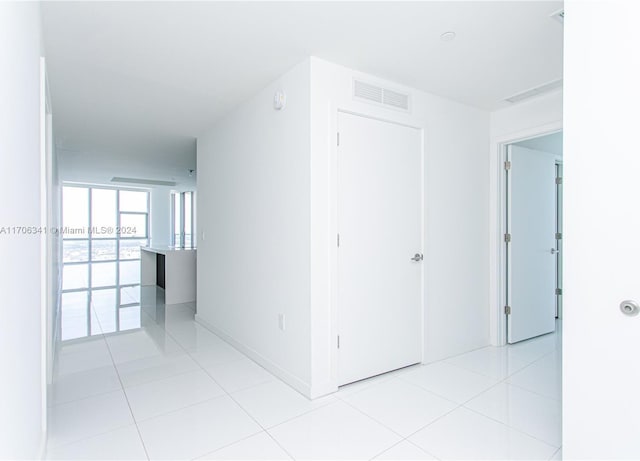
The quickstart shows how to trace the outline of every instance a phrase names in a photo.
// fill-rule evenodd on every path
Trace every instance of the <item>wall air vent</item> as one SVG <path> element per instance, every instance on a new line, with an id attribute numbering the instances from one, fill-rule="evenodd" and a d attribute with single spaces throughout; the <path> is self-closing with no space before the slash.
<path id="1" fill-rule="evenodd" d="M 148 179 L 131 178 L 117 177 L 113 177 L 110 182 L 117 183 L 135 184 L 144 185 L 167 186 L 175 186 L 177 182 L 173 181 L 168 181 Z"/>
<path id="2" fill-rule="evenodd" d="M 505 99 L 507 101 L 511 103 L 517 102 L 545 93 L 549 92 L 556 89 L 562 88 L 563 84 L 562 78 L 557 80 L 553 81 L 537 87 L 531 89 L 517 94 Z"/>
<path id="3" fill-rule="evenodd" d="M 353 96 L 354 98 L 378 104 L 385 107 L 397 109 L 405 111 L 409 111 L 410 99 L 409 95 L 358 80 L 354 80 L 353 87 Z"/>
<path id="4" fill-rule="evenodd" d="M 551 14 L 550 17 L 556 20 L 562 24 L 564 24 L 564 16 L 565 14 L 564 9 L 560 9 Z"/>
<path id="5" fill-rule="evenodd" d="M 354 80 L 354 97 L 355 97 L 382 104 L 383 100 L 383 89 L 379 87 L 357 80 Z"/>

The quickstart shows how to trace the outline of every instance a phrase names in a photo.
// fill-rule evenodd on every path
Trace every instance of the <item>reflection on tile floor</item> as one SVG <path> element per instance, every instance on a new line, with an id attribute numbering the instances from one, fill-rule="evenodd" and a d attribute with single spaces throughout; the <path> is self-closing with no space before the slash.
<path id="1" fill-rule="evenodd" d="M 151 287 L 128 287 L 112 292 L 91 293 L 88 309 L 68 328 L 83 337 L 61 343 L 49 404 L 50 428 L 47 459 L 470 459 L 561 459 L 561 333 L 555 333 L 503 348 L 488 347 L 436 363 L 411 367 L 344 387 L 334 394 L 311 402 L 194 321 L 195 304 L 164 306 L 161 291 Z M 114 299 L 119 296 L 135 306 L 131 312 L 115 314 Z M 85 299 L 78 295 L 67 306 L 75 315 Z"/>

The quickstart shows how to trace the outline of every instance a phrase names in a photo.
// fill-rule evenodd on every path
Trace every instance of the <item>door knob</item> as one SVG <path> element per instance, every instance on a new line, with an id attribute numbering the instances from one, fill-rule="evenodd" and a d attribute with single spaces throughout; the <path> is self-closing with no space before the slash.
<path id="1" fill-rule="evenodd" d="M 561 251 L 554 248 L 551 248 L 551 251 L 550 251 L 552 255 L 557 254 L 561 253 L 559 252 Z"/>
<path id="2" fill-rule="evenodd" d="M 416 253 L 413 258 L 410 259 L 413 261 L 418 262 L 423 260 L 423 255 L 420 253 Z"/>

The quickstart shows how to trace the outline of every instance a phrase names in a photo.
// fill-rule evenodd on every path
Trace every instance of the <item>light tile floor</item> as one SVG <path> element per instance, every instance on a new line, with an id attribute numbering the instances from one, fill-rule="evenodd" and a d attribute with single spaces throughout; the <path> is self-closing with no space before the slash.
<path id="1" fill-rule="evenodd" d="M 194 304 L 165 306 L 155 289 L 128 288 L 140 301 L 138 328 L 113 333 L 113 317 L 104 303 L 93 311 L 92 336 L 61 343 L 51 394 L 49 413 L 48 459 L 483 459 L 561 459 L 561 332 L 555 333 L 503 348 L 488 347 L 432 364 L 415 366 L 342 387 L 334 394 L 311 402 L 194 321 Z M 101 318 L 109 319 L 108 333 L 100 333 Z"/>

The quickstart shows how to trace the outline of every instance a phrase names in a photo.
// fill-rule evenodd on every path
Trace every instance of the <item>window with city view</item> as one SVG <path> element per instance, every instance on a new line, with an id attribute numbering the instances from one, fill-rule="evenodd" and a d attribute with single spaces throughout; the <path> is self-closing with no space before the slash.
<path id="1" fill-rule="evenodd" d="M 149 231 L 149 195 L 148 191 L 100 187 L 65 185 L 63 189 L 63 214 L 62 218 L 63 258 L 62 297 L 63 309 L 61 322 L 62 340 L 139 327 L 140 246 L 148 245 Z"/>

